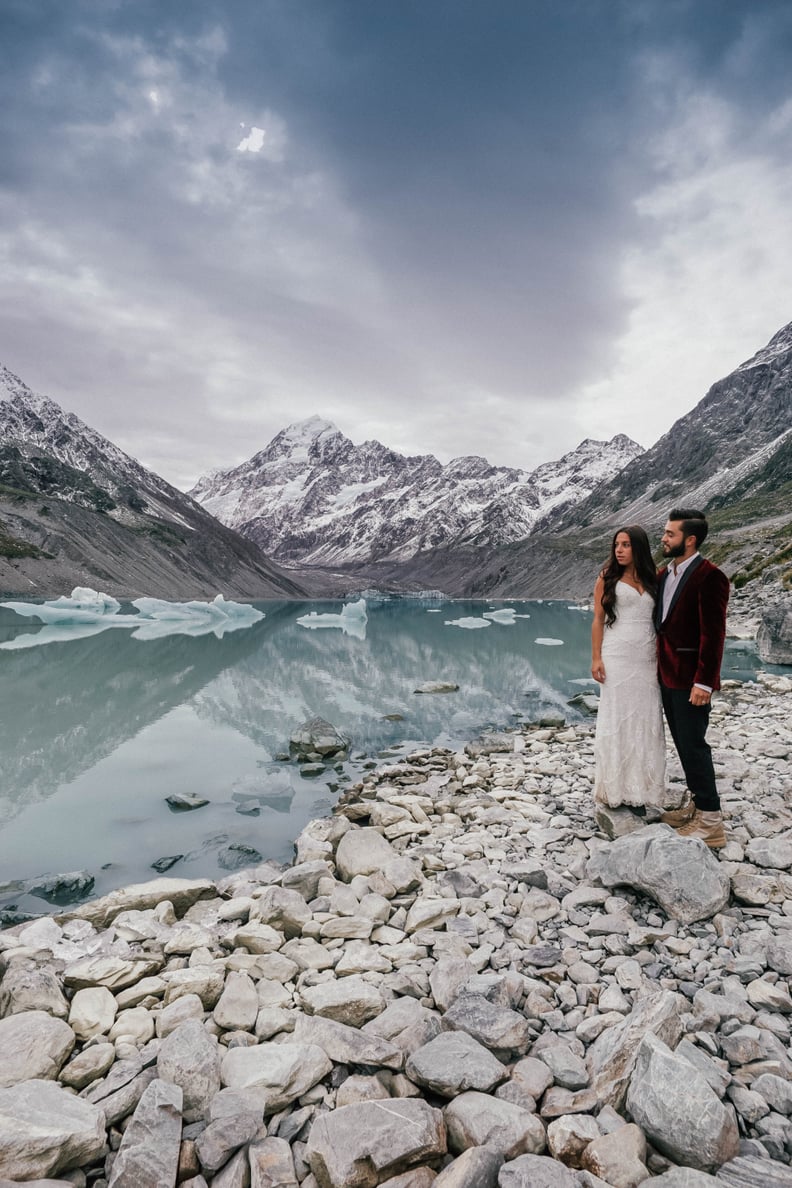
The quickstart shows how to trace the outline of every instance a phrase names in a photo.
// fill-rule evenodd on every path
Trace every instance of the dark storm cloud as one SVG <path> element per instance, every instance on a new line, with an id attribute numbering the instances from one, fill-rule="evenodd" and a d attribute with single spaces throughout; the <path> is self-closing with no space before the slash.
<path id="1" fill-rule="evenodd" d="M 765 136 L 768 112 L 782 110 L 788 89 L 791 13 L 786 2 L 615 0 L 431 0 L 367 3 L 357 0 L 134 0 L 4 0 L 0 12 L 7 67 L 0 80 L 5 117 L 0 172 L 0 359 L 170 477 L 186 481 L 208 467 L 241 460 L 291 419 L 319 411 L 359 440 L 372 435 L 412 452 L 487 453 L 493 460 L 531 466 L 574 446 L 581 433 L 573 416 L 577 391 L 618 367 L 618 346 L 641 299 L 626 288 L 620 260 L 654 233 L 636 199 L 673 178 L 675 150 L 658 151 L 658 139 L 676 128 L 696 87 L 740 116 L 731 138 Z M 253 126 L 265 129 L 260 153 L 238 150 Z M 779 153 L 777 131 L 762 146 L 769 158 Z"/>

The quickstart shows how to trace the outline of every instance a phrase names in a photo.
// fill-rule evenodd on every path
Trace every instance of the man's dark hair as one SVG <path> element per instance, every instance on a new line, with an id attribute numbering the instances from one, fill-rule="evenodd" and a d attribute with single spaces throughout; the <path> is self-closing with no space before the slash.
<path id="1" fill-rule="evenodd" d="M 691 535 L 695 536 L 697 549 L 707 537 L 709 528 L 705 514 L 698 509 L 673 509 L 667 518 L 671 521 L 681 521 L 683 534 L 685 538 Z"/>

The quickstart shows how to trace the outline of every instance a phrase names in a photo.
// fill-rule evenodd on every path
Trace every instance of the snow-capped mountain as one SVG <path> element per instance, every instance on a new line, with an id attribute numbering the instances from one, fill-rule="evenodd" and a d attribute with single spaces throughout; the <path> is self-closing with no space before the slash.
<path id="1" fill-rule="evenodd" d="M 548 513 L 584 499 L 603 479 L 617 473 L 643 450 L 623 434 L 608 442 L 584 441 L 572 452 L 531 472 L 493 465 L 478 455 L 457 458 L 443 466 L 433 455 L 404 456 L 373 440 L 356 445 L 328 421 L 315 416 L 280 431 L 265 449 L 235 468 L 206 475 L 189 494 L 224 523 L 248 537 L 283 564 L 319 566 L 358 565 L 373 562 L 405 562 L 432 549 L 472 545 L 493 547 L 526 537 Z"/>
<path id="2" fill-rule="evenodd" d="M 246 540 L 226 528 L 200 506 L 52 400 L 35 393 L 18 377 L 0 364 L 0 589 L 35 594 L 65 593 L 74 585 L 95 585 L 124 597 L 148 594 L 170 597 L 197 597 L 222 591 L 230 596 L 263 597 L 303 593 L 301 588 Z"/>

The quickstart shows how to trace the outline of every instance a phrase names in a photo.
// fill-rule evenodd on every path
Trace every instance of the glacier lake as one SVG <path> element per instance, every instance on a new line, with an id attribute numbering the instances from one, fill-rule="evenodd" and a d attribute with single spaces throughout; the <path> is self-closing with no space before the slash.
<path id="1" fill-rule="evenodd" d="M 596 691 L 589 675 L 591 613 L 563 602 L 478 602 L 369 598 L 366 621 L 297 621 L 305 616 L 338 615 L 343 603 L 256 602 L 265 617 L 252 625 L 222 634 L 181 635 L 176 628 L 155 638 L 135 638 L 126 630 L 107 630 L 81 638 L 53 640 L 36 621 L 0 607 L 0 911 L 6 923 L 164 874 L 186 878 L 219 878 L 264 859 L 291 860 L 294 839 L 309 819 L 328 814 L 338 796 L 370 767 L 397 760 L 420 745 L 459 747 L 485 729 L 506 728 L 556 711 L 577 722 L 583 716 L 567 702 L 577 694 Z M 301 775 L 297 762 L 286 760 L 291 732 L 312 716 L 323 717 L 352 739 L 348 760 L 313 776 Z M 748 680 L 759 666 L 752 644 L 729 641 L 722 674 Z M 52 877 L 82 871 L 94 884 L 53 892 Z M 198 795 L 210 803 L 191 811 L 172 811 L 166 796 Z M 414 690 L 429 680 L 458 684 L 458 692 L 419 695 Z"/>

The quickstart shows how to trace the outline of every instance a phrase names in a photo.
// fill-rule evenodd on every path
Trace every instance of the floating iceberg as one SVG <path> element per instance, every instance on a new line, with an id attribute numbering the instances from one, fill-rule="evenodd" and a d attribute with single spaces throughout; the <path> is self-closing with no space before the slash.
<path id="1" fill-rule="evenodd" d="M 138 616 L 129 616 L 136 628 L 132 637 L 141 640 L 151 640 L 171 634 L 181 634 L 195 636 L 212 633 L 220 639 L 225 633 L 247 627 L 265 617 L 264 613 L 249 605 L 225 600 L 222 594 L 218 594 L 213 601 L 208 603 L 194 600 L 182 603 L 172 603 L 162 600 L 144 597 L 132 601 L 132 605 L 138 609 Z"/>
<path id="2" fill-rule="evenodd" d="M 4 607 L 11 609 L 21 616 L 39 618 L 42 622 L 50 624 L 65 623 L 91 623 L 117 614 L 121 604 L 109 595 L 95 591 L 89 588 L 78 587 L 73 589 L 70 597 L 63 596 L 40 605 L 23 602 L 11 601 L 0 603 Z"/>
<path id="3" fill-rule="evenodd" d="M 295 620 L 302 626 L 310 629 L 329 628 L 337 628 L 342 630 L 344 634 L 365 640 L 366 634 L 367 617 L 366 602 L 363 598 L 358 601 L 344 605 L 340 613 L 322 613 L 312 612 Z"/>
<path id="4" fill-rule="evenodd" d="M 477 629 L 490 626 L 490 621 L 486 618 L 480 618 L 471 616 L 467 616 L 456 620 L 446 620 L 444 625 L 449 625 L 467 629 Z"/>
<path id="5" fill-rule="evenodd" d="M 564 641 L 559 639 L 551 638 L 537 638 L 534 642 L 539 645 L 550 646 L 558 646 L 563 645 Z"/>
<path id="6" fill-rule="evenodd" d="M 71 597 L 63 596 L 40 605 L 20 602 L 4 602 L 0 604 L 22 616 L 40 619 L 44 625 L 38 633 L 21 635 L 0 644 L 0 648 L 10 650 L 30 647 L 52 642 L 63 642 L 96 634 L 111 628 L 131 629 L 133 638 L 146 641 L 173 634 L 196 636 L 211 633 L 219 638 L 227 632 L 244 628 L 263 618 L 264 614 L 250 605 L 226 601 L 220 593 L 210 602 L 190 601 L 181 603 L 143 597 L 132 601 L 136 614 L 119 614 L 120 603 L 109 595 L 80 587 L 73 589 Z"/>
<path id="7" fill-rule="evenodd" d="M 492 611 L 484 612 L 483 617 L 494 622 L 505 625 L 514 625 L 517 615 L 515 608 L 501 608 Z"/>

